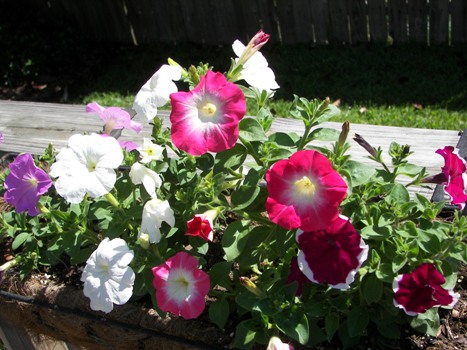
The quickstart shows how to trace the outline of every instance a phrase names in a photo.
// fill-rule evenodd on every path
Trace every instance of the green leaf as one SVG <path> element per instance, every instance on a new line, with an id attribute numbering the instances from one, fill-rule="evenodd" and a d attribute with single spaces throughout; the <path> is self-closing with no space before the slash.
<path id="1" fill-rule="evenodd" d="M 24 242 L 30 239 L 32 239 L 32 234 L 28 232 L 23 232 L 17 235 L 12 243 L 12 249 L 15 250 L 21 246 Z"/>
<path id="2" fill-rule="evenodd" d="M 280 146 L 289 147 L 293 147 L 297 144 L 295 143 L 301 138 L 295 133 L 289 133 L 278 132 L 271 134 L 269 137 L 269 141 L 274 142 L 278 145 Z"/>
<path id="3" fill-rule="evenodd" d="M 232 267 L 232 262 L 219 262 L 212 266 L 209 272 L 210 277 L 212 286 L 219 285 L 225 288 L 230 289 L 231 289 L 231 283 L 229 275 Z"/>
<path id="4" fill-rule="evenodd" d="M 361 235 L 363 239 L 383 240 L 387 238 L 391 235 L 392 229 L 391 231 L 391 227 L 387 226 L 382 227 L 372 226 L 365 226 L 361 231 Z"/>
<path id="5" fill-rule="evenodd" d="M 265 315 L 271 316 L 277 313 L 277 311 L 272 300 L 268 298 L 261 298 L 254 294 L 248 291 L 244 292 L 240 292 L 235 299 L 236 303 L 246 310 L 251 311 L 256 311 L 260 312 Z"/>
<path id="6" fill-rule="evenodd" d="M 316 128 L 311 132 L 309 137 L 308 140 L 333 141 L 337 141 L 339 137 L 340 133 L 338 130 L 330 128 Z"/>
<path id="7" fill-rule="evenodd" d="M 329 342 L 331 341 L 333 337 L 339 326 L 340 320 L 340 318 L 338 314 L 334 312 L 329 312 L 325 317 L 325 321 L 324 319 L 325 324 L 325 328 L 327 340 Z"/>
<path id="8" fill-rule="evenodd" d="M 424 168 L 415 165 L 413 164 L 407 163 L 399 166 L 397 172 L 399 174 L 401 174 L 413 177 L 418 175 L 422 170 Z"/>
<path id="9" fill-rule="evenodd" d="M 351 160 L 345 161 L 344 169 L 350 173 L 351 177 L 351 183 L 353 187 L 361 185 L 368 182 L 373 175 L 374 175 L 376 171 L 374 167 L 358 162 Z"/>
<path id="10" fill-rule="evenodd" d="M 410 196 L 408 191 L 404 185 L 397 183 L 392 186 L 391 192 L 390 190 L 388 197 L 386 195 L 385 199 L 389 204 L 392 200 L 393 201 L 397 203 L 404 204 L 410 201 Z"/>
<path id="11" fill-rule="evenodd" d="M 350 337 L 355 337 L 363 335 L 366 333 L 366 329 L 368 325 L 369 321 L 369 316 L 367 308 L 364 306 L 358 306 L 351 309 L 348 318 L 348 330 Z"/>
<path id="12" fill-rule="evenodd" d="M 303 345 L 307 343 L 309 338 L 309 331 L 308 320 L 304 312 L 300 309 L 295 309 L 293 310 L 287 310 L 280 314 L 278 318 L 275 318 L 277 328 Z"/>
<path id="13" fill-rule="evenodd" d="M 229 168 L 233 170 L 237 169 L 243 164 L 245 160 L 247 155 L 247 151 L 245 147 L 241 144 L 237 143 L 233 148 L 220 152 L 216 154 L 214 169 L 214 173 L 223 173 L 225 170 L 225 168 Z"/>
<path id="14" fill-rule="evenodd" d="M 433 336 L 437 336 L 440 325 L 440 321 L 437 307 L 427 310 L 425 313 L 419 314 L 415 317 L 414 317 L 409 321 L 411 326 L 412 327 L 419 332 Z"/>
<path id="15" fill-rule="evenodd" d="M 256 328 L 255 324 L 253 320 L 244 320 L 238 324 L 236 328 L 234 341 L 233 344 L 235 348 L 243 349 L 247 349 L 251 347 L 254 343 L 256 332 Z"/>
<path id="16" fill-rule="evenodd" d="M 235 221 L 228 225 L 224 233 L 222 240 L 222 246 L 224 250 L 226 259 L 227 261 L 231 261 L 237 258 L 242 252 L 247 242 L 247 235 L 252 229 L 250 221 L 241 220 L 243 221 Z"/>
<path id="17" fill-rule="evenodd" d="M 375 274 L 370 274 L 365 281 L 363 289 L 364 295 L 364 297 L 368 305 L 369 304 L 375 303 L 377 302 L 381 299 L 383 290 L 383 283 L 377 278 Z"/>
<path id="18" fill-rule="evenodd" d="M 245 117 L 240 121 L 239 126 L 239 136 L 243 139 L 250 142 L 257 141 L 267 141 L 268 137 L 265 134 L 263 129 L 259 123 L 255 118 Z"/>
<path id="19" fill-rule="evenodd" d="M 224 329 L 224 327 L 228 319 L 229 313 L 230 313 L 229 308 L 229 304 L 224 298 L 220 298 L 222 299 L 217 300 L 210 305 L 209 310 L 209 316 L 212 322 L 216 324 L 220 329 Z"/>

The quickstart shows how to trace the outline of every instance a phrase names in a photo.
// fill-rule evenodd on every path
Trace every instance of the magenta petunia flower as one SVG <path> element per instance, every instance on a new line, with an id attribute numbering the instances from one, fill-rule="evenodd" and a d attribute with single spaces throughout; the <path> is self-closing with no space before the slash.
<path id="1" fill-rule="evenodd" d="M 462 209 L 464 208 L 467 200 L 467 196 L 466 192 L 467 188 L 467 184 L 466 163 L 464 159 L 460 157 L 452 146 L 447 146 L 442 149 L 438 149 L 436 153 L 441 155 L 445 159 L 445 164 L 442 168 L 442 171 L 447 180 L 443 183 L 445 192 L 451 197 L 451 204 L 457 205 Z"/>
<path id="2" fill-rule="evenodd" d="M 350 285 L 353 281 L 358 270 L 367 258 L 369 248 L 355 229 L 348 218 L 340 216 L 331 223 L 327 229 L 309 232 L 305 232 L 298 230 L 296 236 L 298 244 L 300 250 L 297 257 L 298 265 L 300 269 L 310 281 L 317 283 L 324 283 L 338 289 L 348 289 Z"/>
<path id="3" fill-rule="evenodd" d="M 396 277 L 393 283 L 393 289 L 395 293 L 394 298 L 394 305 L 404 310 L 407 315 L 414 316 L 418 314 L 426 312 L 429 308 L 440 306 L 447 308 L 452 308 L 456 303 L 460 297 L 458 293 L 454 293 L 452 289 L 446 289 L 441 286 L 445 283 L 445 278 L 436 268 L 434 264 L 428 263 L 424 263 L 410 273 L 403 274 Z"/>
<path id="4" fill-rule="evenodd" d="M 246 112 L 246 104 L 244 94 L 238 86 L 230 82 L 220 73 L 208 71 L 206 75 L 202 76 L 198 85 L 192 90 L 188 92 L 178 92 L 170 95 L 172 110 L 170 118 L 172 124 L 171 135 L 174 145 L 192 155 L 201 155 L 207 152 L 220 152 L 232 148 L 238 139 L 238 123 L 244 116 Z"/>
<path id="5" fill-rule="evenodd" d="M 347 185 L 338 172 L 334 170 L 329 160 L 319 152 L 312 150 L 303 150 L 295 153 L 287 160 L 281 160 L 277 162 L 267 171 L 266 176 L 268 195 L 266 207 L 270 220 L 287 229 L 299 228 L 305 231 L 312 231 L 324 229 L 339 216 L 338 208 L 341 202 L 346 197 Z"/>
<path id="6" fill-rule="evenodd" d="M 32 157 L 30 154 L 20 154 L 9 166 L 10 172 L 6 178 L 4 184 L 7 190 L 4 194 L 4 198 L 6 202 L 15 207 L 16 211 L 19 212 L 28 211 L 28 215 L 35 216 L 40 212 L 36 205 L 37 205 L 40 196 L 46 192 L 52 184 L 52 182 L 48 174 L 43 170 L 36 166 Z"/>
<path id="7" fill-rule="evenodd" d="M 106 108 L 101 106 L 95 102 L 93 102 L 86 105 L 86 113 L 96 113 L 101 119 L 105 125 L 105 133 L 110 134 L 111 130 L 118 129 L 129 129 L 134 131 L 138 133 L 142 130 L 143 126 L 141 123 L 136 122 L 132 120 L 130 114 L 122 109 L 118 107 L 110 107 Z"/>
<path id="8" fill-rule="evenodd" d="M 187 319 L 192 319 L 198 317 L 203 311 L 205 307 L 205 298 L 210 288 L 210 280 L 209 275 L 197 267 L 198 263 L 197 259 L 185 252 L 178 252 L 176 255 L 170 258 L 164 263 L 151 269 L 154 276 L 153 284 L 156 290 L 156 298 L 158 307 L 163 311 L 169 312 Z"/>

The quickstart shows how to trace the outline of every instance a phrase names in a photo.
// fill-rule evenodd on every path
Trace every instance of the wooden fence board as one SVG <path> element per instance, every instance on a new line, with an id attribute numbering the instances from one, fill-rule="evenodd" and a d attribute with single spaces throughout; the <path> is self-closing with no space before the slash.
<path id="1" fill-rule="evenodd" d="M 368 32 L 367 9 L 366 0 L 347 0 L 347 4 L 349 20 L 350 32 L 351 44 L 365 43 L 368 42 Z"/>
<path id="2" fill-rule="evenodd" d="M 281 37 L 282 41 L 290 44 L 294 44 L 302 42 L 313 42 L 313 36 L 312 19 L 310 7 L 310 2 L 306 0 L 298 0 L 294 1 L 286 0 L 277 0 L 277 16 L 279 20 L 281 32 Z"/>
<path id="3" fill-rule="evenodd" d="M 328 30 L 329 22 L 329 17 L 328 13 L 327 0 L 316 0 L 313 2 L 313 6 L 311 10 L 311 13 L 313 25 L 313 30 L 315 41 L 315 43 L 320 44 L 328 44 L 329 42 Z"/>
<path id="4" fill-rule="evenodd" d="M 467 1 L 463 0 L 451 0 L 451 42 L 454 44 L 463 44 L 467 43 Z"/>
<path id="5" fill-rule="evenodd" d="M 449 0 L 430 0 L 430 44 L 438 45 L 443 44 L 449 44 Z"/>
<path id="6" fill-rule="evenodd" d="M 386 43 L 388 36 L 388 25 L 387 21 L 386 0 L 372 0 L 367 2 L 368 10 L 368 16 L 370 36 L 370 42 L 381 44 L 382 43 Z"/>
<path id="7" fill-rule="evenodd" d="M 306 43 L 321 45 L 329 44 L 348 45 L 364 42 L 385 43 L 390 35 L 395 44 L 410 42 L 425 45 L 450 44 L 450 40 L 455 44 L 463 44 L 467 42 L 467 0 L 257 0 L 83 0 L 79 1 L 65 0 L 16 0 L 18 6 L 32 8 L 48 19 L 59 17 L 79 30 L 91 40 L 119 42 L 125 44 L 156 44 L 160 42 L 190 42 L 212 45 L 220 45 L 231 44 L 236 38 L 246 42 L 260 27 L 271 35 L 271 42 L 281 42 L 285 44 Z"/>
<path id="8" fill-rule="evenodd" d="M 400 43 L 402 44 L 407 42 L 408 33 L 408 29 L 407 16 L 408 15 L 407 0 L 388 0 L 389 12 L 389 16 L 390 30 L 389 34 L 393 37 L 394 43 Z"/>
<path id="9" fill-rule="evenodd" d="M 351 42 L 348 18 L 348 10 L 346 1 L 336 0 L 328 0 L 329 14 L 330 21 L 329 22 L 329 35 L 332 41 L 338 44 L 343 44 Z"/>
<path id="10" fill-rule="evenodd" d="M 426 45 L 428 44 L 428 5 L 427 0 L 410 0 L 408 3 L 408 9 L 409 31 L 409 37 L 410 41 Z"/>

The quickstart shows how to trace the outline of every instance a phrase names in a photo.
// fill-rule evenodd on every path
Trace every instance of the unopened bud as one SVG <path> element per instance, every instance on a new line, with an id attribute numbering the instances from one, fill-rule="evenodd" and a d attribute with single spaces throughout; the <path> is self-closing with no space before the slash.
<path id="1" fill-rule="evenodd" d="M 240 281 L 241 283 L 247 290 L 261 298 L 262 298 L 266 297 L 265 293 L 260 289 L 256 286 L 256 284 L 247 277 L 242 277 L 244 276 L 240 277 Z"/>
<path id="2" fill-rule="evenodd" d="M 139 237 L 137 240 L 137 242 L 143 249 L 148 250 L 150 246 L 150 244 L 149 235 L 145 233 L 140 233 Z"/>
<path id="3" fill-rule="evenodd" d="M 347 120 L 342 124 L 342 128 L 338 141 L 339 145 L 342 146 L 344 145 L 348 136 L 350 129 L 350 124 L 348 120 Z"/>
<path id="4" fill-rule="evenodd" d="M 375 150 L 362 136 L 358 134 L 354 134 L 353 140 L 354 140 L 368 152 L 372 157 L 376 158 L 377 155 Z"/>

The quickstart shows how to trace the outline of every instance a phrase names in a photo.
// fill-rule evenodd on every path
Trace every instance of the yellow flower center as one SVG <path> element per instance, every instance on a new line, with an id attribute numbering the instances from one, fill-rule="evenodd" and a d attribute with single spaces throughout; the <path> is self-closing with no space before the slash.
<path id="1" fill-rule="evenodd" d="M 294 184 L 295 190 L 298 195 L 306 197 L 310 197 L 314 195 L 316 188 L 312 181 L 311 181 L 309 177 L 305 176 L 304 176 L 300 179 L 295 181 Z"/>
<path id="2" fill-rule="evenodd" d="M 38 183 L 36 179 L 34 178 L 30 178 L 29 180 L 30 184 L 34 187 L 37 187 Z"/>
<path id="3" fill-rule="evenodd" d="M 216 107 L 213 103 L 207 102 L 200 108 L 200 113 L 201 113 L 203 117 L 212 117 L 215 115 L 217 107 L 216 109 Z"/>
<path id="4" fill-rule="evenodd" d="M 88 170 L 91 172 L 95 171 L 96 166 L 97 164 L 95 162 L 91 161 L 89 161 L 87 165 Z"/>

